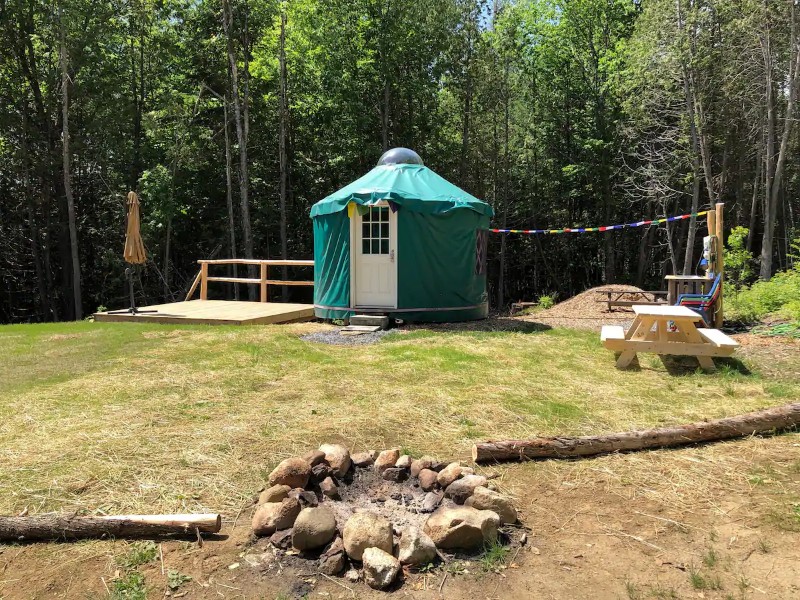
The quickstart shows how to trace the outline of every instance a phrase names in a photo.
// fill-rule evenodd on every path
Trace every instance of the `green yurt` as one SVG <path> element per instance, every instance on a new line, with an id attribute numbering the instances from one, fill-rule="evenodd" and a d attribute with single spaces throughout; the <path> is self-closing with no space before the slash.
<path id="1" fill-rule="evenodd" d="M 328 319 L 346 319 L 355 314 L 384 314 L 409 321 L 443 322 L 482 319 L 489 313 L 486 286 L 486 251 L 489 220 L 494 213 L 490 206 L 447 181 L 425 166 L 415 152 L 404 148 L 396 148 L 385 153 L 375 168 L 362 177 L 315 204 L 311 211 L 314 235 L 314 301 L 316 317 Z"/>

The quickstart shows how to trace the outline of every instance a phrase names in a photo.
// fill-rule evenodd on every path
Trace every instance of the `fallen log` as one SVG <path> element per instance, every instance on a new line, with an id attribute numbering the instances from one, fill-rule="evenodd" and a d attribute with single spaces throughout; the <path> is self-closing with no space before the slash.
<path id="1" fill-rule="evenodd" d="M 221 528 L 221 515 L 215 514 L 130 515 L 90 517 L 51 513 L 39 515 L 12 517 L 0 517 L 0 541 L 67 540 L 90 538 L 127 538 L 160 537 L 170 535 L 196 535 L 198 531 L 206 533 L 218 533 Z"/>
<path id="2" fill-rule="evenodd" d="M 616 452 L 672 447 L 697 443 L 723 440 L 791 428 L 800 425 L 800 402 L 778 407 L 766 409 L 732 417 L 665 428 L 623 432 L 597 436 L 573 437 L 542 437 L 525 440 L 504 440 L 490 441 L 474 445 L 472 452 L 473 460 L 478 463 L 546 458 L 560 458 L 583 457 Z"/>

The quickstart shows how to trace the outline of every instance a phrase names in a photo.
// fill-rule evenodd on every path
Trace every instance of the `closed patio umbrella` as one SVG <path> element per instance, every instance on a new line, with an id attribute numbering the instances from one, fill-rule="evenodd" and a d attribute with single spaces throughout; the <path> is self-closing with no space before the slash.
<path id="1" fill-rule="evenodd" d="M 128 309 L 120 311 L 113 311 L 108 314 L 120 314 L 125 313 L 134 314 L 158 312 L 154 310 L 143 311 L 136 308 L 134 294 L 134 277 L 135 265 L 145 264 L 147 258 L 140 230 L 140 202 L 136 192 L 130 191 L 127 197 L 127 222 L 125 242 L 123 257 L 126 263 L 130 265 L 125 270 L 125 275 L 128 281 L 130 305 Z"/>
<path id="2" fill-rule="evenodd" d="M 140 226 L 140 202 L 136 192 L 130 191 L 127 197 L 127 225 L 124 252 L 123 255 L 125 261 L 130 264 L 144 264 L 146 261 L 146 253 L 141 235 Z"/>

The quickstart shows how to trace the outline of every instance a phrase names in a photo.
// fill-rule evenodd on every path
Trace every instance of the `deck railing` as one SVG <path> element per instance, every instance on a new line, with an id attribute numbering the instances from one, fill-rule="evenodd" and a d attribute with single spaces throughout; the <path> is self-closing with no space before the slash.
<path id="1" fill-rule="evenodd" d="M 314 281 L 282 280 L 268 279 L 268 268 L 278 266 L 282 267 L 289 266 L 314 266 L 314 260 L 271 260 L 249 259 L 216 259 L 214 260 L 198 260 L 200 269 L 186 297 L 187 302 L 194 293 L 199 285 L 200 289 L 200 300 L 208 300 L 208 283 L 213 282 L 220 282 L 259 285 L 260 289 L 260 302 L 267 303 L 268 285 L 309 286 L 314 286 Z M 230 277 L 209 276 L 209 266 L 228 266 L 235 265 L 259 266 L 260 278 Z"/>

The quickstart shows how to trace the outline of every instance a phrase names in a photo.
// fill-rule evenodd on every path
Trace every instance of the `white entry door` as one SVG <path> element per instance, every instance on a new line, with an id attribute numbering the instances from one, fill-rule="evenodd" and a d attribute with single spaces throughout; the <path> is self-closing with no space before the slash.
<path id="1" fill-rule="evenodd" d="M 396 265 L 396 216 L 387 205 L 370 206 L 363 216 L 355 212 L 354 275 L 351 281 L 355 288 L 354 299 L 355 307 L 379 307 L 396 308 L 397 288 Z"/>

